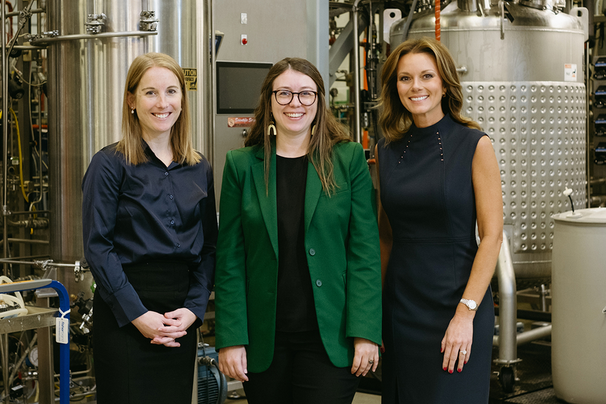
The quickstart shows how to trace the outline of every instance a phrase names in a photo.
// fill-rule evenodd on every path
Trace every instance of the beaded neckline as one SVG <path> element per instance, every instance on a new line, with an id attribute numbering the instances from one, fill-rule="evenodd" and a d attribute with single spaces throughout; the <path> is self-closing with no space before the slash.
<path id="1" fill-rule="evenodd" d="M 406 144 L 398 160 L 398 164 L 400 164 L 406 154 L 413 136 L 412 132 L 408 138 L 406 142 Z M 443 162 L 444 160 L 443 149 L 440 132 L 436 130 L 437 141 L 440 152 L 440 161 Z"/>

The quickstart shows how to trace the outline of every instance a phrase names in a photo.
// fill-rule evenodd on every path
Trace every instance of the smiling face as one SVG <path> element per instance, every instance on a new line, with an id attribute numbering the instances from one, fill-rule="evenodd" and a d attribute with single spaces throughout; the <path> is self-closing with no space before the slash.
<path id="1" fill-rule="evenodd" d="M 443 81 L 439 75 L 435 59 L 432 54 L 424 53 L 408 53 L 400 58 L 397 67 L 397 88 L 400 100 L 404 106 L 411 114 L 414 122 L 417 127 L 426 127 L 434 124 L 441 120 L 444 116 L 441 104 L 442 98 L 446 91 L 443 85 Z"/>
<path id="2" fill-rule="evenodd" d="M 141 128 L 143 138 L 146 140 L 152 139 L 163 135 L 170 136 L 170 130 L 180 116 L 182 105 L 182 93 L 180 84 L 176 75 L 166 68 L 154 66 L 150 68 L 145 72 L 133 94 L 129 94 L 129 105 L 131 109 L 135 109 Z"/>
<path id="3" fill-rule="evenodd" d="M 317 100 L 310 106 L 306 106 L 301 104 L 297 95 L 293 95 L 292 101 L 286 105 L 282 105 L 278 104 L 274 94 L 272 94 L 272 111 L 277 131 L 277 136 L 289 136 L 293 137 L 302 136 L 309 136 L 312 123 L 316 117 L 317 109 Z M 317 92 L 317 86 L 312 78 L 300 72 L 289 68 L 277 77 L 273 83 L 273 91 L 282 90 L 286 90 L 297 93 L 307 91 Z"/>

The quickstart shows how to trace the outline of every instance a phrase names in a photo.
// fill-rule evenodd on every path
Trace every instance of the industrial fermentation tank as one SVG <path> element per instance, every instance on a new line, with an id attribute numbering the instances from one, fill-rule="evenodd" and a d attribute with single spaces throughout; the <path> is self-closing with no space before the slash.
<path id="1" fill-rule="evenodd" d="M 44 35 L 33 39 L 31 44 L 46 45 L 48 50 L 50 200 L 51 204 L 51 258 L 56 261 L 73 261 L 82 258 L 81 181 L 93 154 L 103 147 L 119 140 L 121 136 L 122 104 L 127 71 L 133 59 L 137 56 L 152 51 L 170 54 L 184 69 L 186 75 L 195 149 L 205 152 L 206 126 L 210 120 L 202 98 L 208 93 L 206 76 L 209 56 L 209 41 L 203 41 L 207 15 L 202 1 L 178 0 L 123 0 L 119 1 L 55 0 L 47 3 L 47 16 Z"/>
<path id="2" fill-rule="evenodd" d="M 602 253 L 606 244 L 606 208 L 593 208 L 561 213 L 555 216 L 555 234 L 553 260 L 552 293 L 553 322 L 552 341 L 552 365 L 553 385 L 557 396 L 569 403 L 600 404 L 606 400 L 606 369 L 604 365 L 606 361 L 606 275 Z"/>
<path id="3" fill-rule="evenodd" d="M 495 3 L 458 1 L 450 4 L 440 13 L 441 39 L 453 55 L 462 85 L 464 100 L 463 114 L 478 122 L 493 142 L 501 173 L 505 228 L 511 239 L 511 250 L 516 277 L 531 280 L 542 280 L 550 277 L 554 230 L 552 215 L 569 209 L 568 198 L 562 194 L 565 188 L 572 188 L 575 207 L 581 208 L 586 206 L 586 91 L 583 74 L 586 27 L 583 22 L 585 8 L 571 15 L 561 12 L 558 4 L 537 1 L 503 2 Z M 433 10 L 416 12 L 409 26 L 404 18 L 391 28 L 391 49 L 408 38 L 435 37 L 435 19 Z"/>

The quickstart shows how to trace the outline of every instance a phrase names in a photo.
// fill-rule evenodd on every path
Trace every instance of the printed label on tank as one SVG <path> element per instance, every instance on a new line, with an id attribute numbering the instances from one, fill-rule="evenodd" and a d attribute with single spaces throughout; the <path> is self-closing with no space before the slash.
<path id="1" fill-rule="evenodd" d="M 193 68 L 183 68 L 183 70 L 185 77 L 185 81 L 186 87 L 188 91 L 197 91 L 197 69 Z"/>
<path id="2" fill-rule="evenodd" d="M 565 64 L 565 73 L 564 80 L 567 81 L 577 81 L 577 65 L 575 64 Z"/>

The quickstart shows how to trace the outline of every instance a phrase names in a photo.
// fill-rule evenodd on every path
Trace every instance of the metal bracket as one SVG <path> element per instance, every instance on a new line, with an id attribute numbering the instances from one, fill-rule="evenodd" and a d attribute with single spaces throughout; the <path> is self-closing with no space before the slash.
<path id="1" fill-rule="evenodd" d="M 106 21 L 108 17 L 103 13 L 99 14 L 88 14 L 87 21 L 85 24 L 87 33 L 95 35 L 101 32 Z"/>
<path id="2" fill-rule="evenodd" d="M 140 20 L 139 29 L 142 31 L 157 31 L 158 20 L 155 16 L 155 11 L 143 10 L 140 14 Z"/>

